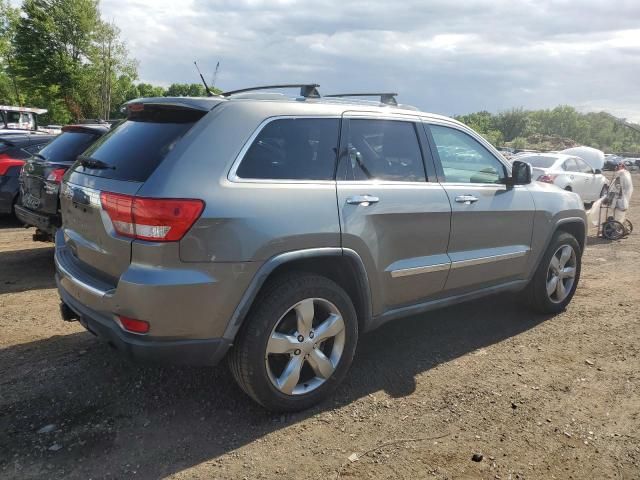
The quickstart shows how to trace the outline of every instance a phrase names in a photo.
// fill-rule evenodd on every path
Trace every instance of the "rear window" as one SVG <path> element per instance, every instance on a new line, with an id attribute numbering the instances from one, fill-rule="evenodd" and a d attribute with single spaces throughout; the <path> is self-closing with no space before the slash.
<path id="1" fill-rule="evenodd" d="M 87 168 L 79 163 L 73 168 L 79 172 L 111 179 L 144 182 L 183 136 L 206 112 L 191 110 L 145 105 L 143 111 L 131 112 L 129 118 L 100 139 L 83 154 L 82 158 L 102 163 L 102 168 Z"/>
<path id="2" fill-rule="evenodd" d="M 85 150 L 99 137 L 90 133 L 80 132 L 64 132 L 40 150 L 39 154 L 48 161 L 54 163 L 72 163 L 76 160 L 77 156 Z"/>
<path id="3" fill-rule="evenodd" d="M 532 167 L 539 168 L 550 168 L 557 160 L 557 158 L 551 157 L 525 157 L 520 159 L 525 162 L 530 163 Z"/>
<path id="4" fill-rule="evenodd" d="M 339 132 L 339 119 L 325 118 L 313 118 L 299 119 L 279 119 L 269 122 L 256 138 L 244 157 L 237 171 L 238 177 L 248 179 L 316 180 L 332 180 L 334 175 Z"/>

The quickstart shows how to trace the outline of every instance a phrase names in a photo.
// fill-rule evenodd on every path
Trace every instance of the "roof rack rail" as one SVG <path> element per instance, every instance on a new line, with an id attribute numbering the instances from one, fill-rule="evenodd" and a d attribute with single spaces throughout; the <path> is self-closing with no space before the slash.
<path id="1" fill-rule="evenodd" d="M 320 94 L 318 91 L 319 84 L 282 84 L 278 85 L 272 85 L 251 87 L 229 91 L 221 93 L 221 96 L 227 97 L 236 94 L 253 91 L 274 89 L 293 88 L 300 87 L 300 96 L 307 98 L 320 98 Z"/>
<path id="2" fill-rule="evenodd" d="M 397 101 L 395 98 L 398 94 L 396 93 L 384 92 L 382 93 L 353 93 L 333 94 L 323 96 L 325 97 L 371 97 L 380 96 L 380 103 L 396 106 L 398 105 Z"/>

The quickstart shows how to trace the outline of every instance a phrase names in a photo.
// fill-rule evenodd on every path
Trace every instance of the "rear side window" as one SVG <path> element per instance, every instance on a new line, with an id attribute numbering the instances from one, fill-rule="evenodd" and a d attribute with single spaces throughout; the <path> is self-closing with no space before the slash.
<path id="1" fill-rule="evenodd" d="M 522 157 L 517 159 L 530 163 L 532 167 L 539 168 L 551 168 L 556 162 L 558 158 L 550 157 L 541 156 L 537 157 Z"/>
<path id="2" fill-rule="evenodd" d="M 79 163 L 74 166 L 75 171 L 101 177 L 120 180 L 144 182 L 183 136 L 206 112 L 193 110 L 145 105 L 143 110 L 131 113 L 128 119 L 102 137 L 83 153 L 81 158 L 91 160 L 100 165 L 100 168 L 91 168 L 83 166 Z"/>
<path id="3" fill-rule="evenodd" d="M 383 180 L 391 181 L 426 182 L 425 170 L 414 124 L 406 121 L 363 119 L 350 119 L 348 123 L 347 144 L 347 151 L 341 162 L 339 178 L 348 181 Z"/>
<path id="4" fill-rule="evenodd" d="M 96 140 L 97 136 L 89 133 L 81 132 L 63 132 L 38 152 L 48 161 L 54 163 L 72 163 L 76 160 L 77 156 L 81 153 Z"/>
<path id="5" fill-rule="evenodd" d="M 248 179 L 316 180 L 333 180 L 335 167 L 339 132 L 339 119 L 321 118 L 298 118 L 294 119 L 278 119 L 270 122 L 262 129 L 249 148 L 236 172 L 238 177 Z"/>

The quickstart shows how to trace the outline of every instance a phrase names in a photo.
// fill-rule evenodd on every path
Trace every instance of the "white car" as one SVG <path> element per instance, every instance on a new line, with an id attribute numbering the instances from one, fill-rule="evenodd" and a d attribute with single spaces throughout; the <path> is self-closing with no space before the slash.
<path id="1" fill-rule="evenodd" d="M 546 154 L 531 154 L 518 156 L 518 160 L 530 163 L 533 168 L 532 178 L 540 182 L 551 183 L 563 189 L 577 193 L 585 204 L 589 204 L 606 195 L 609 187 L 609 182 L 602 174 L 600 169 L 595 170 L 580 157 L 570 155 L 545 153 Z"/>

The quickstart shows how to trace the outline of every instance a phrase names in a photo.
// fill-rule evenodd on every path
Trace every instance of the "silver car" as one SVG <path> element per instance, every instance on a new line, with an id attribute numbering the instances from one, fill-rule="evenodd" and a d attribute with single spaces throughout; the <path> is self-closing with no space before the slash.
<path id="1" fill-rule="evenodd" d="M 269 410 L 290 411 L 304 409 L 327 397 L 348 373 L 360 335 L 389 321 L 491 294 L 520 292 L 526 303 L 540 312 L 559 313 L 569 303 L 577 287 L 586 231 L 585 215 L 579 195 L 531 180 L 531 166 L 522 162 L 509 163 L 477 133 L 455 120 L 396 105 L 393 96 L 383 95 L 380 101 L 319 97 L 314 87 L 303 86 L 299 97 L 253 91 L 206 98 L 147 98 L 128 102 L 128 119 L 92 145 L 66 173 L 61 191 L 63 226 L 56 234 L 55 260 L 63 319 L 80 321 L 88 331 L 136 358 L 211 365 L 227 356 L 233 375 L 246 393 Z"/>

